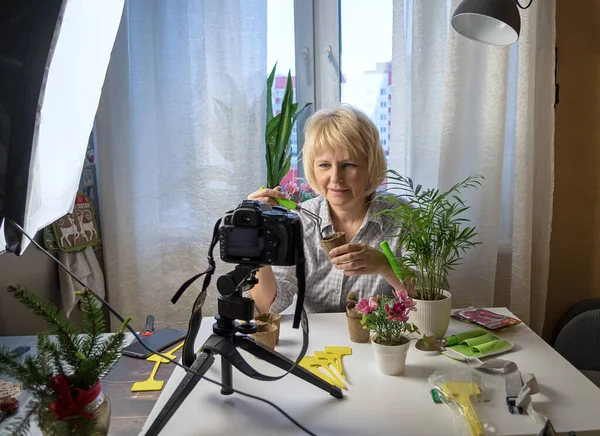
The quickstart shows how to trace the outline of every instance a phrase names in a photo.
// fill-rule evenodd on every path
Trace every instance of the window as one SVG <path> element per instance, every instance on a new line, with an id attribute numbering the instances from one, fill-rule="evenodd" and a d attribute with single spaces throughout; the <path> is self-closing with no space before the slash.
<path id="1" fill-rule="evenodd" d="M 379 126 L 388 120 L 387 102 L 391 97 L 391 80 L 393 0 L 368 1 L 360 0 L 340 0 L 340 13 L 341 65 L 342 76 L 341 91 L 341 101 L 355 105 L 366 113 Z M 368 88 L 375 89 L 374 93 L 365 92 Z M 381 126 L 381 132 L 385 133 L 388 129 Z"/>
<path id="2" fill-rule="evenodd" d="M 294 0 L 267 0 L 267 70 L 265 74 L 265 82 L 273 67 L 277 62 L 277 69 L 272 91 L 272 101 L 274 114 L 280 113 L 288 72 L 290 71 L 295 94 L 296 88 L 295 47 L 294 24 Z M 297 177 L 297 159 L 298 149 L 296 127 L 291 133 L 290 144 L 292 151 L 290 170 L 287 176 L 282 180 L 282 184 L 289 180 Z"/>
<path id="3" fill-rule="evenodd" d="M 286 72 L 291 69 L 296 99 L 300 107 L 312 102 L 312 108 L 304 112 L 297 120 L 297 128 L 291 139 L 292 163 L 289 175 L 284 180 L 294 177 L 303 176 L 297 157 L 303 142 L 303 124 L 308 116 L 318 109 L 331 108 L 342 102 L 351 104 L 362 110 L 376 123 L 388 120 L 389 109 L 387 103 L 391 98 L 391 69 L 393 0 L 379 0 L 373 3 L 362 0 L 267 0 L 267 75 L 277 60 L 277 75 L 282 76 L 281 83 L 276 81 L 272 96 L 282 100 Z M 280 101 L 273 104 L 275 110 L 282 105 Z"/>

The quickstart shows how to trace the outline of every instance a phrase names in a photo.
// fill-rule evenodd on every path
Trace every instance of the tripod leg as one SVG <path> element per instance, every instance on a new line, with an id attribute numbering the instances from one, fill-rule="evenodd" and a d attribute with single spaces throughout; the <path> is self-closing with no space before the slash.
<path id="1" fill-rule="evenodd" d="M 233 390 L 231 388 L 233 384 L 233 379 L 232 381 L 233 376 L 232 367 L 231 363 L 221 356 L 221 369 L 222 373 L 221 378 L 222 383 L 221 394 L 225 395 L 229 395 L 233 394 Z"/>
<path id="2" fill-rule="evenodd" d="M 191 372 L 186 372 L 184 377 L 155 419 L 146 434 L 146 436 L 153 436 L 158 435 L 173 415 L 178 409 L 181 404 L 187 397 L 202 377 Z M 192 365 L 191 369 L 203 376 L 214 362 L 214 356 L 210 350 L 202 350 Z"/>
<path id="3" fill-rule="evenodd" d="M 288 370 L 294 365 L 293 361 L 282 355 L 265 347 L 261 344 L 254 341 L 254 339 L 244 335 L 235 335 L 233 344 L 226 338 L 220 337 L 216 335 L 212 335 L 204 344 L 204 348 L 221 355 L 223 359 L 228 361 L 239 370 L 246 375 L 257 380 L 268 380 L 272 378 L 258 372 L 247 363 L 239 353 L 236 348 L 237 346 L 277 367 L 284 370 Z M 342 390 L 339 387 L 329 384 L 319 377 L 297 365 L 290 373 L 324 390 L 336 398 L 343 398 Z"/>
<path id="4" fill-rule="evenodd" d="M 238 346 L 257 357 L 264 360 L 273 365 L 283 370 L 288 370 L 293 366 L 294 362 L 281 354 L 274 351 L 256 342 L 251 338 L 247 336 L 236 336 Z M 343 398 L 342 390 L 337 386 L 332 385 L 300 366 L 296 366 L 290 373 L 326 391 L 332 396 L 339 398 Z"/>

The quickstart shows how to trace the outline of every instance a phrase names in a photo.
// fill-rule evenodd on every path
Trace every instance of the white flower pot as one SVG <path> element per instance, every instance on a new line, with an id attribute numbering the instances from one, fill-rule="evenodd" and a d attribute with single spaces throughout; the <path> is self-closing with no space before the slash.
<path id="1" fill-rule="evenodd" d="M 447 291 L 443 291 L 445 298 L 441 300 L 420 300 L 415 298 L 416 307 L 416 311 L 410 312 L 409 318 L 409 322 L 415 324 L 418 328 L 421 335 L 432 335 L 438 338 L 443 338 L 449 325 L 451 310 L 451 294 Z"/>
<path id="2" fill-rule="evenodd" d="M 371 341 L 375 357 L 375 360 L 378 368 L 381 373 L 387 375 L 403 375 L 404 371 L 407 353 L 410 346 L 410 341 L 407 340 L 405 344 L 389 346 L 387 345 L 380 345 L 373 340 Z"/>

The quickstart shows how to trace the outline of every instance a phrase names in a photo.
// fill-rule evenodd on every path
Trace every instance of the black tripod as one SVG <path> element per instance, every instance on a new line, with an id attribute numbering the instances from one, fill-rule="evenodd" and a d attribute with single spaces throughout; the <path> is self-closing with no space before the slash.
<path id="1" fill-rule="evenodd" d="M 253 355 L 285 371 L 290 371 L 294 375 L 324 390 L 336 398 L 343 398 L 341 388 L 330 384 L 300 366 L 296 366 L 292 360 L 258 343 L 251 337 L 246 335 L 256 332 L 256 325 L 250 321 L 254 318 L 254 303 L 252 299 L 242 297 L 242 292 L 251 289 L 258 281 L 255 275 L 258 267 L 243 265 L 238 265 L 234 270 L 220 277 L 217 282 L 217 287 L 220 294 L 218 298 L 218 313 L 215 317 L 216 321 L 213 325 L 213 333 L 203 345 L 198 355 L 193 352 L 194 342 L 201 320 L 201 315 L 195 316 L 199 310 L 195 310 L 190 323 L 183 353 L 183 364 L 194 372 L 187 372 L 182 380 L 154 421 L 146 434 L 148 436 L 158 435 L 193 389 L 214 362 L 216 353 L 221 355 L 222 388 L 221 393 L 225 395 L 233 394 L 232 365 L 247 376 L 258 380 L 269 381 L 281 378 L 268 376 L 258 372 L 244 360 L 237 349 L 239 347 Z M 247 322 L 241 324 L 236 321 L 238 318 Z"/>

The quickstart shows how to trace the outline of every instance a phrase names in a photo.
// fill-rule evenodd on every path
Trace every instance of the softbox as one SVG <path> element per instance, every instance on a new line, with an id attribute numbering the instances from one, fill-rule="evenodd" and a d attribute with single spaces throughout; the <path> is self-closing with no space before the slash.
<path id="1" fill-rule="evenodd" d="M 0 0 L 0 254 L 5 249 L 20 255 L 29 243 L 16 228 L 5 221 L 6 217 L 20 224 L 30 236 L 71 210 L 77 191 L 88 141 L 91 131 L 112 49 L 124 6 L 124 0 Z"/>

